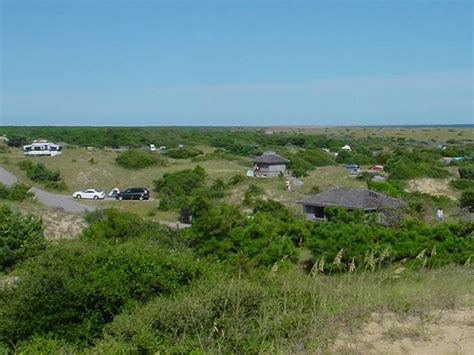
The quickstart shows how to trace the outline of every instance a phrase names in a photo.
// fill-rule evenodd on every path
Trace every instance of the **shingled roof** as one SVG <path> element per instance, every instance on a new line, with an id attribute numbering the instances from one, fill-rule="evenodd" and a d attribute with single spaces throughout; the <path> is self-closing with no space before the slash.
<path id="1" fill-rule="evenodd" d="M 324 207 L 331 206 L 342 207 L 350 209 L 354 209 L 375 210 L 393 208 L 403 208 L 406 204 L 404 201 L 387 196 L 367 189 L 357 188 L 335 188 L 333 189 L 316 195 L 310 196 L 299 202 L 299 203 L 304 205 Z"/>
<path id="2" fill-rule="evenodd" d="M 287 164 L 291 161 L 273 152 L 265 152 L 263 155 L 259 156 L 254 159 L 254 163 L 273 164 Z"/>

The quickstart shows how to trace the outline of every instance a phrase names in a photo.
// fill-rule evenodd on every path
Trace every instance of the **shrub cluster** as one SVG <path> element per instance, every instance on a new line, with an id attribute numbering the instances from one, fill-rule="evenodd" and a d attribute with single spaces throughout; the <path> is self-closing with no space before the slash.
<path id="1" fill-rule="evenodd" d="M 272 201 L 257 201 L 255 205 L 254 213 L 250 216 L 244 216 L 237 206 L 225 205 L 210 208 L 196 217 L 193 221 L 192 227 L 186 231 L 185 237 L 191 247 L 197 250 L 199 254 L 215 260 L 224 260 L 241 267 L 252 267 L 264 265 L 268 266 L 283 258 L 294 261 L 297 257 L 297 250 L 295 246 L 304 240 L 306 232 L 304 228 L 306 221 L 292 217 L 289 211 L 282 204 Z"/>
<path id="2" fill-rule="evenodd" d="M 336 162 L 346 164 L 350 163 L 363 165 L 364 164 L 373 164 L 381 162 L 377 159 L 372 155 L 371 155 L 369 150 L 358 146 L 355 150 L 351 151 L 342 150 L 338 152 L 338 154 L 336 158 Z"/>
<path id="3" fill-rule="evenodd" d="M 460 198 L 460 206 L 466 208 L 471 212 L 474 212 L 474 190 L 466 190 L 468 191 L 463 191 Z"/>
<path id="4" fill-rule="evenodd" d="M 474 165 L 470 164 L 468 165 L 462 166 L 458 168 L 460 177 L 462 179 L 467 179 L 474 180 Z"/>
<path id="5" fill-rule="evenodd" d="M 470 179 L 455 179 L 450 182 L 450 184 L 451 186 L 459 190 L 467 190 L 471 189 L 474 190 L 474 180 Z"/>
<path id="6" fill-rule="evenodd" d="M 9 187 L 5 186 L 4 184 L 0 183 L 0 200 L 23 201 L 24 199 L 33 197 L 33 193 L 29 192 L 30 186 L 20 182 L 18 182 Z"/>
<path id="7" fill-rule="evenodd" d="M 172 173 L 165 173 L 162 178 L 154 181 L 155 190 L 160 194 L 160 202 L 159 207 L 163 210 L 175 209 L 187 206 L 190 202 L 192 193 L 196 190 L 204 186 L 206 176 L 205 171 L 202 167 L 198 166 L 192 170 L 189 169 Z"/>
<path id="8" fill-rule="evenodd" d="M 199 155 L 203 154 L 203 152 L 195 148 L 187 147 L 183 148 L 169 149 L 164 153 L 169 157 L 175 159 L 186 159 L 193 158 Z"/>
<path id="9" fill-rule="evenodd" d="M 49 246 L 44 252 L 23 264 L 20 283 L 3 291 L 0 303 L 0 341 L 8 339 L 11 343 L 37 335 L 55 334 L 56 338 L 78 343 L 89 344 L 100 335 L 103 327 L 125 308 L 147 301 L 154 297 L 174 292 L 205 272 L 205 264 L 197 260 L 193 253 L 182 246 L 162 243 L 169 238 L 160 227 L 135 229 L 126 236 L 117 237 L 116 233 L 120 233 L 130 226 L 130 215 L 121 215 L 125 221 L 121 226 L 119 212 L 107 212 L 88 216 L 92 225 L 79 240 L 59 242 Z M 28 236 L 25 230 L 17 232 Z M 134 222 L 140 224 L 139 217 Z"/>
<path id="10" fill-rule="evenodd" d="M 19 163 L 20 168 L 26 171 L 26 175 L 30 180 L 44 184 L 47 188 L 59 190 L 65 190 L 66 186 L 64 182 L 61 178 L 59 170 L 51 170 L 47 168 L 44 164 L 40 162 L 34 163 L 30 160 L 24 160 Z"/>
<path id="11" fill-rule="evenodd" d="M 397 147 L 393 152 L 391 156 L 385 163 L 385 170 L 390 173 L 390 179 L 405 180 L 423 177 L 438 178 L 445 178 L 450 176 L 450 174 L 444 167 L 443 163 L 438 160 L 441 158 L 441 150 L 427 149 L 414 147 L 410 149 L 401 147 Z"/>
<path id="12" fill-rule="evenodd" d="M 117 164 L 127 169 L 141 169 L 153 166 L 160 165 L 164 164 L 163 160 L 155 153 L 145 151 L 138 149 L 131 149 L 119 154 L 119 155 L 116 159 Z"/>
<path id="13" fill-rule="evenodd" d="M 474 252 L 474 241 L 472 235 L 474 231 L 474 224 L 466 224 L 448 225 L 444 224 L 431 226 L 416 222 L 407 223 L 397 228 L 388 228 L 381 225 L 339 221 L 315 224 L 311 230 L 307 246 L 316 257 L 324 257 L 328 260 L 333 260 L 341 249 L 345 251 L 341 261 L 346 267 L 352 259 L 363 264 L 368 252 L 380 253 L 384 250 L 389 250 L 384 262 L 394 262 L 406 259 L 415 259 L 424 249 L 427 255 L 435 250 L 436 257 L 431 262 L 436 265 L 442 265 L 454 262 L 463 264 Z"/>
<path id="14" fill-rule="evenodd" d="M 43 234 L 42 220 L 31 215 L 24 216 L 20 213 L 13 210 L 9 207 L 4 205 L 0 205 L 0 272 L 11 268 L 17 263 L 39 254 L 46 247 L 46 243 Z"/>
<path id="15" fill-rule="evenodd" d="M 8 146 L 13 147 L 22 147 L 22 146 L 27 144 L 28 143 L 28 139 L 26 136 L 18 134 L 9 134 L 8 137 L 8 143 L 7 141 Z"/>
<path id="16" fill-rule="evenodd" d="M 335 164 L 335 161 L 333 156 L 321 150 L 317 149 L 309 149 L 300 150 L 296 153 L 284 153 L 283 155 L 287 157 L 290 161 L 289 168 L 293 176 L 300 177 L 307 176 L 308 172 L 313 170 L 319 166 L 325 166 Z"/>

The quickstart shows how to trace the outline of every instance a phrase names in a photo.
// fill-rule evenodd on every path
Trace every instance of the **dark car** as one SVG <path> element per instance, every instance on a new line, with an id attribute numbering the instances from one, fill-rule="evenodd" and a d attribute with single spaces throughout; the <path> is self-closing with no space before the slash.
<path id="1" fill-rule="evenodd" d="M 128 188 L 121 192 L 120 192 L 116 195 L 116 199 L 121 200 L 148 200 L 150 196 L 149 191 L 148 189 L 139 187 L 135 187 L 131 188 Z"/>
<path id="2" fill-rule="evenodd" d="M 356 169 L 360 168 L 359 164 L 358 164 L 348 163 L 350 164 L 346 164 L 344 167 L 347 169 Z"/>

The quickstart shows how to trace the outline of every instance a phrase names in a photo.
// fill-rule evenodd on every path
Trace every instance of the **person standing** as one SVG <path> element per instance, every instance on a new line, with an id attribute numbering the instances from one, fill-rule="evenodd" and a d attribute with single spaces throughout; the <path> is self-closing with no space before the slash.
<path id="1" fill-rule="evenodd" d="M 438 221 L 442 221 L 444 218 L 444 213 L 443 209 L 439 208 L 438 207 L 437 214 L 436 213 Z"/>

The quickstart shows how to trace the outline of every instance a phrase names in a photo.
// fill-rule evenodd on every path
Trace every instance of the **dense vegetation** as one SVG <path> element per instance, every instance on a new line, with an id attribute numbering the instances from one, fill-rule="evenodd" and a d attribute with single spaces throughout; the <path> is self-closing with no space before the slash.
<path id="1" fill-rule="evenodd" d="M 26 171 L 27 177 L 32 181 L 41 183 L 48 188 L 58 190 L 63 190 L 67 188 L 64 182 L 61 178 L 60 171 L 58 170 L 52 170 L 48 169 L 44 163 L 40 162 L 35 163 L 31 160 L 27 159 L 20 162 L 19 164 L 21 169 Z"/>
<path id="2" fill-rule="evenodd" d="M 0 205 L 0 271 L 4 271 L 11 268 L 20 261 L 25 260 L 38 254 L 47 246 L 43 236 L 42 223 L 41 219 L 30 215 L 25 216 L 5 205 Z"/>
<path id="3" fill-rule="evenodd" d="M 262 185 L 240 174 L 222 179 L 211 176 L 200 166 L 165 174 L 153 182 L 160 209 L 178 211 L 184 207 L 192 213 L 192 225 L 186 229 L 173 231 L 149 219 L 112 209 L 99 210 L 86 216 L 88 225 L 76 240 L 45 241 L 41 219 L 21 214 L 10 207 L 0 206 L 0 271 L 10 282 L 5 284 L 0 278 L 0 352 L 37 353 L 78 353 L 82 351 L 100 353 L 264 353 L 325 352 L 342 329 L 355 329 L 373 312 L 389 311 L 420 314 L 430 307 L 451 307 L 465 295 L 473 292 L 471 259 L 474 253 L 474 224 L 459 220 L 426 224 L 422 215 L 456 203 L 447 198 L 406 192 L 407 180 L 420 177 L 445 177 L 461 175 L 450 184 L 462 194 L 458 203 L 467 209 L 473 209 L 471 146 L 453 144 L 444 149 L 402 140 L 304 135 L 296 133 L 266 134 L 261 130 L 146 128 L 4 128 L 13 147 L 38 138 L 84 146 L 135 147 L 118 155 L 117 163 L 127 169 L 141 169 L 175 159 L 189 159 L 195 162 L 226 159 L 247 163 L 251 157 L 271 149 L 291 160 L 290 170 L 294 176 L 304 176 L 320 166 L 349 163 L 385 165 L 390 178 L 381 182 L 372 181 L 373 174 L 367 173 L 359 177 L 370 189 L 403 198 L 407 203 L 405 211 L 386 211 L 381 215 L 327 208 L 328 222 L 322 223 L 311 222 L 281 202 L 270 200 Z M 48 184 L 61 182 L 59 171 L 48 170 L 41 162 L 25 159 L 22 166 L 31 180 Z M 17 201 L 29 196 L 26 185 L 19 184 L 9 188 L 0 185 L 0 199 Z M 171 147 L 165 156 L 138 148 L 150 143 Z M 243 200 L 241 205 L 233 204 L 225 197 L 240 186 Z M 452 162 L 449 171 L 440 158 L 464 155 L 465 161 Z M 217 149 L 202 155 L 196 146 L 207 145 Z M 352 152 L 340 151 L 345 143 L 351 143 Z"/>
<path id="4" fill-rule="evenodd" d="M 160 201 L 159 208 L 165 210 L 181 208 L 188 206 L 191 202 L 191 198 L 193 193 L 204 185 L 206 177 L 204 169 L 199 166 L 192 170 L 185 170 L 174 173 L 165 173 L 162 178 L 154 181 L 155 186 L 155 191 L 160 194 Z"/>
<path id="5" fill-rule="evenodd" d="M 158 295 L 172 293 L 204 272 L 203 266 L 189 250 L 172 242 L 168 233 L 158 226 L 139 222 L 136 215 L 133 222 L 139 226 L 130 232 L 131 219 L 129 215 L 108 211 L 90 216 L 91 229 L 85 231 L 84 235 L 79 241 L 65 241 L 51 245 L 43 252 L 33 258 L 34 253 L 38 254 L 38 239 L 41 234 L 41 220 L 23 219 L 17 215 L 13 215 L 17 227 L 8 244 L 18 257 L 30 259 L 19 269 L 27 271 L 19 284 L 2 292 L 0 323 L 0 337 L 15 342 L 33 335 L 54 334 L 58 337 L 75 342 L 79 341 L 87 343 L 99 336 L 103 325 L 109 322 L 124 308 L 138 302 L 144 302 Z M 27 241 L 17 246 L 13 243 L 20 236 Z M 14 261 L 5 256 L 3 263 L 9 265 Z M 11 212 L 2 210 L 2 219 L 6 212 L 11 217 Z M 6 230 L 9 225 L 2 225 Z"/>
<path id="6" fill-rule="evenodd" d="M 179 147 L 175 149 L 169 149 L 165 151 L 165 153 L 168 157 L 176 159 L 186 159 L 195 157 L 203 153 L 201 151 L 197 149 L 188 147 L 184 147 L 180 148 Z"/>
<path id="7" fill-rule="evenodd" d="M 21 201 L 28 198 L 33 198 L 33 193 L 29 192 L 30 186 L 20 182 L 18 182 L 9 187 L 5 186 L 4 184 L 0 183 L 0 200 Z"/>
<path id="8" fill-rule="evenodd" d="M 384 227 L 364 218 L 358 211 L 343 216 L 341 211 L 332 211 L 335 220 L 320 224 L 311 223 L 292 213 L 278 202 L 256 200 L 251 215 L 245 215 L 237 205 L 198 206 L 198 216 L 190 229 L 182 232 L 172 232 L 155 223 L 142 220 L 138 216 L 113 210 L 98 211 L 88 215 L 89 226 L 78 240 L 62 241 L 47 245 L 42 238 L 40 220 L 16 215 L 14 237 L 36 231 L 19 249 L 22 262 L 15 267 L 15 274 L 21 278 L 15 285 L 0 289 L 0 340 L 27 351 L 73 351 L 93 346 L 100 352 L 160 351 L 167 352 L 212 351 L 216 349 L 241 352 L 271 351 L 295 346 L 295 342 L 304 340 L 306 349 L 323 347 L 338 333 L 324 328 L 325 337 L 315 337 L 315 343 L 307 342 L 313 337 L 308 327 L 311 322 L 330 322 L 339 317 L 352 321 L 365 318 L 361 316 L 381 303 L 387 289 L 403 281 L 407 268 L 426 269 L 452 262 L 468 265 L 474 251 L 473 224 L 427 226 L 419 223 L 407 223 L 396 229 Z M 421 307 L 420 293 L 414 293 L 409 303 L 405 297 L 390 299 L 392 309 L 405 311 Z M 368 308 L 366 291 L 357 291 L 369 282 L 379 284 L 370 293 L 373 301 Z M 360 317 L 351 318 L 347 313 L 364 299 Z M 298 262 L 299 253 L 310 249 L 311 254 Z M 11 210 L 3 209 L 7 216 L 14 214 Z"/>
<path id="9" fill-rule="evenodd" d="M 141 169 L 157 165 L 163 165 L 164 163 L 162 159 L 161 160 L 157 154 L 158 153 L 148 152 L 138 149 L 131 149 L 119 154 L 119 155 L 116 159 L 117 164 L 127 169 L 133 170 L 137 169 Z"/>

